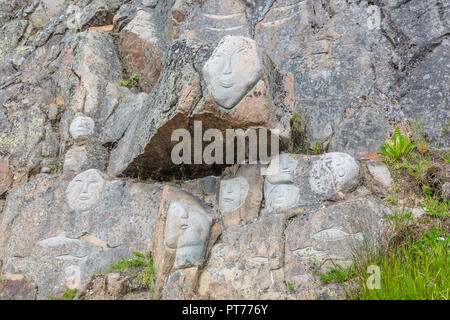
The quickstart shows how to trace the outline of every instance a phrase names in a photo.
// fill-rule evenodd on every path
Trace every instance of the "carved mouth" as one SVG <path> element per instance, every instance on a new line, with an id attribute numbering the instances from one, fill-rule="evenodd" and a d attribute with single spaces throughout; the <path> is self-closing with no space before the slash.
<path id="1" fill-rule="evenodd" d="M 224 198 L 224 201 L 227 202 L 234 202 L 234 199 L 232 198 Z"/>
<path id="2" fill-rule="evenodd" d="M 184 224 L 180 226 L 180 229 L 184 230 L 190 227 L 188 226 L 190 225 Z"/>
<path id="3" fill-rule="evenodd" d="M 86 201 L 90 199 L 90 197 L 82 196 L 84 197 L 80 197 L 79 200 L 82 201 Z"/>
<path id="4" fill-rule="evenodd" d="M 233 86 L 234 84 L 233 82 L 229 81 L 219 81 L 219 85 L 225 88 L 229 88 Z"/>

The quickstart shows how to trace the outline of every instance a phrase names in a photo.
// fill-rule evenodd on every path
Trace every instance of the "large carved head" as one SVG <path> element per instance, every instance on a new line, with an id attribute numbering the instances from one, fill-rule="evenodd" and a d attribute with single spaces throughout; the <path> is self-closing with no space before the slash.
<path id="1" fill-rule="evenodd" d="M 85 161 L 87 160 L 87 152 L 85 146 L 77 146 L 75 145 L 68 150 L 66 154 L 63 166 L 63 170 L 66 171 L 75 171 L 80 169 Z"/>
<path id="2" fill-rule="evenodd" d="M 249 185 L 247 181 L 244 177 L 237 177 L 235 178 L 222 180 L 220 186 L 219 203 L 219 207 L 222 212 L 227 212 L 236 210 L 241 207 L 244 203 L 248 194 L 249 190 Z"/>
<path id="3" fill-rule="evenodd" d="M 88 136 L 92 134 L 94 129 L 95 124 L 92 118 L 84 116 L 79 115 L 74 118 L 71 123 L 70 126 L 69 130 L 71 135 L 72 135 L 73 139 L 77 139 L 79 137 L 84 136 Z"/>
<path id="4" fill-rule="evenodd" d="M 190 205 L 183 201 L 176 200 L 171 202 L 168 209 L 164 235 L 164 242 L 168 248 L 175 249 L 200 244 L 206 242 L 211 224 L 211 218 L 200 208 Z"/>
<path id="5" fill-rule="evenodd" d="M 265 191 L 266 209 L 270 212 L 290 208 L 294 206 L 298 203 L 299 197 L 299 189 L 295 185 L 291 184 L 279 184 L 273 185 L 269 183 L 265 183 Z"/>
<path id="6" fill-rule="evenodd" d="M 267 181 L 274 184 L 279 183 L 293 183 L 294 173 L 297 166 L 297 161 L 291 158 L 288 153 L 283 153 L 272 159 L 269 167 L 268 173 L 269 173 L 266 177 Z"/>
<path id="7" fill-rule="evenodd" d="M 256 42 L 248 38 L 236 36 L 225 36 L 220 42 L 209 59 L 203 67 L 203 74 L 209 90 L 217 104 L 226 110 L 232 110 L 236 105 L 254 86 L 261 77 L 263 69 Z"/>
<path id="8" fill-rule="evenodd" d="M 331 152 L 323 155 L 313 163 L 309 180 L 312 190 L 319 194 L 328 194 L 340 191 L 347 192 L 352 190 L 358 184 L 359 170 L 359 166 L 354 158 L 345 153 L 337 152 Z"/>
<path id="9" fill-rule="evenodd" d="M 68 203 L 71 208 L 75 210 L 81 211 L 85 211 L 89 209 L 96 204 L 102 199 L 106 183 L 104 179 L 99 171 L 95 169 L 89 169 L 77 175 L 69 184 L 66 190 L 66 195 Z"/>

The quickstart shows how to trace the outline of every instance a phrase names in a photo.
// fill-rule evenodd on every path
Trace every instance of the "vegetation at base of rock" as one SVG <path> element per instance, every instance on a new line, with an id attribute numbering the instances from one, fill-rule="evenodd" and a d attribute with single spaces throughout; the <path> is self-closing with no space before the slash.
<path id="1" fill-rule="evenodd" d="M 338 264 L 335 264 L 335 267 L 330 267 L 328 272 L 319 274 L 320 279 L 325 283 L 329 283 L 332 281 L 336 281 L 340 284 L 342 284 L 346 281 L 351 278 L 355 275 L 355 272 L 352 265 L 346 268 Z"/>
<path id="2" fill-rule="evenodd" d="M 146 256 L 138 252 L 133 252 L 134 257 L 127 257 L 123 258 L 116 262 L 111 264 L 111 266 L 105 272 L 116 272 L 120 273 L 126 269 L 134 267 L 140 267 L 141 269 L 134 280 L 140 282 L 144 286 L 148 288 L 153 288 L 156 278 L 156 272 L 152 255 L 150 254 Z"/>
<path id="3" fill-rule="evenodd" d="M 50 296 L 49 298 L 53 300 L 73 300 L 76 296 L 78 292 L 79 291 L 75 288 L 76 289 L 71 289 L 65 285 L 64 290 L 59 291 L 58 294 L 60 294 L 60 296 Z"/>
<path id="4" fill-rule="evenodd" d="M 450 296 L 449 289 L 450 278 L 449 273 L 449 249 L 448 232 L 432 227 L 430 231 L 423 231 L 420 237 L 408 236 L 401 245 L 396 246 L 385 252 L 380 252 L 371 256 L 366 259 L 357 261 L 355 265 L 355 279 L 360 289 L 351 293 L 351 298 L 366 300 L 402 300 L 409 299 L 420 300 L 424 299 L 433 300 L 448 300 Z M 370 264 L 380 267 L 380 289 L 369 289 L 366 284 L 368 277 L 367 268 Z"/>
<path id="5" fill-rule="evenodd" d="M 315 155 L 316 155 L 320 154 L 324 152 L 324 149 L 320 141 L 316 141 L 314 145 L 309 147 L 310 154 Z"/>
<path id="6" fill-rule="evenodd" d="M 380 148 L 382 152 L 378 153 L 387 158 L 392 159 L 398 160 L 407 157 L 417 146 L 415 142 L 410 140 L 407 136 L 402 134 L 399 127 L 396 127 L 392 140 L 385 141 L 384 143 Z"/>
<path id="7" fill-rule="evenodd" d="M 119 81 L 120 85 L 123 86 L 133 88 L 133 87 L 137 87 L 139 83 L 139 76 L 136 74 L 134 74 L 130 76 L 129 79 L 124 79 Z"/>

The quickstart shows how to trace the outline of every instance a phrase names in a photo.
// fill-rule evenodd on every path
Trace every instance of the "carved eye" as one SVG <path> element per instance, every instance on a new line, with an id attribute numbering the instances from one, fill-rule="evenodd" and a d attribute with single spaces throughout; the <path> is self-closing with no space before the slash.
<path id="1" fill-rule="evenodd" d="M 235 54 L 239 54 L 247 50 L 247 48 L 245 47 L 241 47 L 243 48 L 239 48 L 235 53 Z"/>

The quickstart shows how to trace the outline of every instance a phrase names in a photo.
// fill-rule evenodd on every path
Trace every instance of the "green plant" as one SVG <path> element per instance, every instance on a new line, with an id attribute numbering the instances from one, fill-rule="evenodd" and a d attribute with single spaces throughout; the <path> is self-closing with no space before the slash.
<path id="1" fill-rule="evenodd" d="M 421 206 L 425 212 L 441 218 L 443 219 L 446 218 L 450 216 L 450 200 L 445 198 L 441 200 L 436 196 L 431 195 L 431 192 L 426 192 L 426 194 L 424 189 L 425 198 L 420 202 L 419 201 L 419 206 Z"/>
<path id="2" fill-rule="evenodd" d="M 340 284 L 342 284 L 346 281 L 354 276 L 355 272 L 352 265 L 347 268 L 345 268 L 338 264 L 335 264 L 335 267 L 329 267 L 329 271 L 324 274 L 319 274 L 319 275 L 321 279 L 324 283 L 328 283 L 332 281 L 336 281 Z"/>
<path id="3" fill-rule="evenodd" d="M 58 159 L 49 164 L 55 166 L 59 168 L 61 167 L 59 160 Z"/>
<path id="4" fill-rule="evenodd" d="M 137 252 L 133 252 L 134 257 L 127 257 L 123 258 L 116 262 L 111 264 L 109 268 L 106 270 L 109 272 L 120 272 L 128 268 L 133 267 L 137 267 L 145 265 L 146 261 L 146 257 L 142 254 Z"/>
<path id="5" fill-rule="evenodd" d="M 130 87 L 137 87 L 139 82 L 139 76 L 137 74 L 133 74 L 128 80 L 120 80 L 119 82 L 121 86 Z"/>
<path id="6" fill-rule="evenodd" d="M 144 286 L 153 288 L 156 278 L 156 271 L 152 255 L 150 254 L 146 256 L 138 252 L 133 252 L 134 257 L 127 257 L 123 258 L 116 262 L 111 264 L 110 267 L 104 272 L 121 272 L 126 269 L 133 267 L 143 267 L 141 271 L 136 275 L 135 281 L 137 281 L 144 285 Z"/>
<path id="7" fill-rule="evenodd" d="M 76 289 L 71 289 L 65 285 L 64 290 L 59 291 L 58 294 L 60 294 L 60 296 L 50 296 L 49 298 L 53 300 L 73 300 L 76 296 L 78 292 L 79 291 L 75 288 Z"/>
<path id="8" fill-rule="evenodd" d="M 323 150 L 322 145 L 320 141 L 316 141 L 314 145 L 315 146 L 310 146 L 309 149 L 313 155 L 317 155 L 323 152 Z"/>
<path id="9" fill-rule="evenodd" d="M 294 280 L 294 282 L 289 282 L 289 281 L 286 283 L 289 290 L 291 291 L 295 291 L 296 284 Z"/>
<path id="10" fill-rule="evenodd" d="M 425 300 L 439 299 L 446 300 L 450 299 L 449 290 L 449 250 L 448 233 L 433 227 L 430 231 L 424 231 L 418 239 L 410 238 L 403 244 L 390 250 L 378 252 L 372 255 L 366 260 L 357 262 L 355 279 L 358 284 L 359 290 L 351 292 L 351 298 L 367 300 Z M 380 289 L 371 289 L 366 286 L 369 275 L 366 267 L 370 265 L 377 265 L 380 269 Z"/>
<path id="11" fill-rule="evenodd" d="M 380 148 L 382 152 L 378 153 L 386 157 L 387 158 L 399 160 L 408 156 L 416 147 L 416 145 L 414 141 L 411 142 L 408 137 L 402 134 L 399 127 L 395 127 L 394 133 L 392 141 L 389 140 L 384 142 L 384 143 Z"/>

